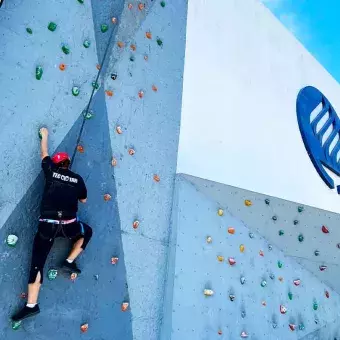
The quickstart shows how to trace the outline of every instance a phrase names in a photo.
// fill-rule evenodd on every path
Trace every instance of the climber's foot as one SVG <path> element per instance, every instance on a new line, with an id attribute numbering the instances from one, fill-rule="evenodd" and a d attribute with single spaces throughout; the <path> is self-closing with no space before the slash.
<path id="1" fill-rule="evenodd" d="M 19 312 L 12 316 L 12 321 L 17 322 L 40 313 L 40 309 L 38 304 L 37 304 L 32 308 L 28 307 L 25 305 Z"/>
<path id="2" fill-rule="evenodd" d="M 81 270 L 77 267 L 77 265 L 74 260 L 72 263 L 70 263 L 65 260 L 62 265 L 62 268 L 71 272 L 72 273 L 81 274 Z"/>

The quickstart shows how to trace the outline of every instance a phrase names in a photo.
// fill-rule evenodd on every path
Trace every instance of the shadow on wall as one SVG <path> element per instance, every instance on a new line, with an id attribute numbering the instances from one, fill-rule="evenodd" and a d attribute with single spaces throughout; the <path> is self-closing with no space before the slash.
<path id="1" fill-rule="evenodd" d="M 95 94 L 93 108 L 96 115 L 86 123 L 81 142 L 86 152 L 76 155 L 73 170 L 82 175 L 88 188 L 88 203 L 80 208 L 79 217 L 93 227 L 93 237 L 88 247 L 78 261 L 83 272 L 73 284 L 67 277 L 59 276 L 53 282 L 46 279 L 47 270 L 56 266 L 66 257 L 70 245 L 66 239 L 58 239 L 55 243 L 44 270 L 45 279 L 40 296 L 40 315 L 23 322 L 19 331 L 12 331 L 8 317 L 25 302 L 20 299 L 21 292 L 26 292 L 32 242 L 36 230 L 44 179 L 42 173 L 37 178 L 0 231 L 0 235 L 3 240 L 12 232 L 20 238 L 15 248 L 9 248 L 4 242 L 0 246 L 0 296 L 3 307 L 0 311 L 0 339 L 60 339 L 66 337 L 73 339 L 79 338 L 81 323 L 89 322 L 88 334 L 81 335 L 83 339 L 93 339 L 93 335 L 97 340 L 115 339 L 132 339 L 131 320 L 131 312 L 121 312 L 121 302 L 129 300 L 121 238 L 120 222 L 116 199 L 114 172 L 111 165 L 111 151 L 107 116 L 103 89 Z M 58 149 L 72 153 L 82 121 L 80 116 Z M 111 256 L 120 257 L 117 265 L 111 265 Z M 113 198 L 106 203 L 102 196 L 108 192 Z M 98 280 L 95 279 L 95 274 L 99 276 Z"/>

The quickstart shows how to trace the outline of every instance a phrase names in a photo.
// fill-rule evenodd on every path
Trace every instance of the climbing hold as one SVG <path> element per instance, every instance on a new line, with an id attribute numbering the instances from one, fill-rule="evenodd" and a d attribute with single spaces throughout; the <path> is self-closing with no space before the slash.
<path id="1" fill-rule="evenodd" d="M 126 312 L 128 310 L 129 304 L 128 302 L 123 302 L 121 306 L 121 310 L 122 312 Z"/>
<path id="2" fill-rule="evenodd" d="M 259 252 L 260 257 L 261 256 L 264 257 L 264 253 L 261 249 Z"/>
<path id="3" fill-rule="evenodd" d="M 165 1 L 161 1 L 160 3 L 161 7 L 163 7 L 164 8 L 166 4 L 165 5 Z"/>
<path id="4" fill-rule="evenodd" d="M 293 282 L 295 286 L 299 286 L 301 284 L 301 280 L 299 279 L 294 280 Z"/>
<path id="5" fill-rule="evenodd" d="M 314 253 L 315 256 L 319 256 L 320 255 L 320 251 L 319 250 L 315 250 Z"/>
<path id="6" fill-rule="evenodd" d="M 338 243 L 337 246 L 338 249 L 340 249 L 340 243 Z"/>
<path id="7" fill-rule="evenodd" d="M 296 327 L 296 325 L 291 323 L 290 322 L 289 327 L 292 331 L 295 331 Z"/>
<path id="8" fill-rule="evenodd" d="M 89 48 L 91 44 L 92 43 L 88 40 L 84 40 L 83 45 L 85 48 Z"/>
<path id="9" fill-rule="evenodd" d="M 228 228 L 228 233 L 231 234 L 235 234 L 235 228 L 231 227 Z"/>
<path id="10" fill-rule="evenodd" d="M 318 305 L 316 301 L 313 303 L 313 310 L 317 311 L 316 310 L 318 309 Z"/>
<path id="11" fill-rule="evenodd" d="M 274 280 L 275 279 L 275 275 L 272 273 L 269 275 L 270 279 Z"/>
<path id="12" fill-rule="evenodd" d="M 145 34 L 148 39 L 152 39 L 152 34 L 149 30 L 148 32 L 145 33 L 147 34 Z"/>
<path id="13" fill-rule="evenodd" d="M 254 234 L 251 232 L 250 231 L 249 236 L 252 240 L 254 238 Z"/>
<path id="14" fill-rule="evenodd" d="M 228 260 L 229 264 L 232 266 L 236 264 L 236 260 L 232 257 L 229 257 Z"/>
<path id="15" fill-rule="evenodd" d="M 86 111 L 86 109 L 83 110 L 83 115 L 84 119 L 88 120 L 94 117 L 94 114 L 92 110 Z"/>
<path id="16" fill-rule="evenodd" d="M 94 81 L 92 83 L 92 87 L 97 90 L 98 90 L 100 86 L 99 86 L 98 82 Z"/>
<path id="17" fill-rule="evenodd" d="M 290 300 L 294 299 L 293 298 L 293 295 L 290 291 L 288 294 L 289 301 Z"/>
<path id="18" fill-rule="evenodd" d="M 315 324 L 318 324 L 319 322 L 319 320 L 316 316 L 314 320 Z"/>
<path id="19" fill-rule="evenodd" d="M 320 265 L 319 267 L 320 271 L 325 271 L 327 268 L 327 266 L 325 265 Z"/>
<path id="20" fill-rule="evenodd" d="M 117 22 L 117 18 L 116 17 L 112 17 L 111 21 L 112 21 L 113 24 L 116 24 Z"/>
<path id="21" fill-rule="evenodd" d="M 218 212 L 217 212 L 219 216 L 223 216 L 224 212 L 223 209 L 218 209 Z"/>
<path id="22" fill-rule="evenodd" d="M 331 296 L 330 295 L 328 291 L 326 289 L 325 291 L 325 295 L 327 299 Z"/>
<path id="23" fill-rule="evenodd" d="M 244 331 L 242 331 L 240 335 L 242 339 L 243 338 L 247 338 L 248 336 L 248 334 Z"/>
<path id="24" fill-rule="evenodd" d="M 84 0 L 78 0 L 78 1 L 80 4 L 84 4 Z"/>
<path id="25" fill-rule="evenodd" d="M 266 302 L 267 301 L 263 301 L 260 303 L 264 306 L 268 305 L 266 303 Z"/>
<path id="26" fill-rule="evenodd" d="M 83 323 L 85 324 L 82 324 L 80 328 L 82 333 L 88 332 L 87 331 L 89 327 L 88 323 Z"/>
<path id="27" fill-rule="evenodd" d="M 204 289 L 204 295 L 206 296 L 210 296 L 214 295 L 214 291 L 210 289 Z"/>
<path id="28" fill-rule="evenodd" d="M 327 227 L 323 225 L 322 228 L 322 232 L 327 234 L 328 232 L 329 234 L 329 231 Z"/>
<path id="29" fill-rule="evenodd" d="M 300 235 L 299 233 L 298 240 L 300 243 L 304 241 L 304 237 L 301 233 Z"/>
<path id="30" fill-rule="evenodd" d="M 128 5 L 128 9 L 132 10 L 131 9 L 133 8 L 133 6 L 130 2 Z"/>
<path id="31" fill-rule="evenodd" d="M 163 46 L 163 41 L 159 38 L 157 38 L 157 42 L 158 46 Z"/>
<path id="32" fill-rule="evenodd" d="M 152 85 L 152 90 L 155 92 L 159 91 L 158 90 L 158 88 L 154 85 Z"/>
<path id="33" fill-rule="evenodd" d="M 48 29 L 52 32 L 54 32 L 56 30 L 57 26 L 57 24 L 53 22 L 50 22 L 48 25 Z"/>
<path id="34" fill-rule="evenodd" d="M 261 287 L 266 287 L 267 283 L 265 280 L 262 280 L 261 283 Z"/>
<path id="35" fill-rule="evenodd" d="M 283 236 L 284 235 L 284 231 L 283 230 L 279 230 L 279 236 Z"/>
<path id="36" fill-rule="evenodd" d="M 21 324 L 22 321 L 12 321 L 12 329 L 14 330 L 18 330 L 20 328 Z"/>
<path id="37" fill-rule="evenodd" d="M 43 72 L 43 68 L 41 66 L 37 66 L 36 69 L 36 79 L 39 80 L 42 78 Z"/>
<path id="38" fill-rule="evenodd" d="M 276 221 L 277 220 L 277 216 L 274 215 L 272 218 L 273 221 Z"/>
<path id="39" fill-rule="evenodd" d="M 130 56 L 129 60 L 132 62 L 136 61 L 135 60 L 135 57 L 134 56 Z"/>
<path id="40" fill-rule="evenodd" d="M 218 257 L 217 255 L 217 258 L 219 262 L 223 262 L 224 261 L 224 257 L 219 255 Z"/>
<path id="41" fill-rule="evenodd" d="M 111 259 L 111 263 L 112 265 L 116 265 L 118 262 L 119 258 L 117 257 L 112 257 Z"/>
<path id="42" fill-rule="evenodd" d="M 143 3 L 139 3 L 138 6 L 138 8 L 141 12 L 145 7 Z"/>
<path id="43" fill-rule="evenodd" d="M 131 156 L 135 154 L 135 150 L 131 148 L 128 150 L 129 155 L 131 155 Z"/>
<path id="44" fill-rule="evenodd" d="M 229 296 L 230 301 L 232 301 L 232 303 L 235 299 L 235 295 L 231 294 Z"/>
<path id="45" fill-rule="evenodd" d="M 304 324 L 302 323 L 300 323 L 298 327 L 299 330 L 304 330 L 305 328 Z"/>
<path id="46" fill-rule="evenodd" d="M 136 45 L 135 44 L 131 44 L 130 47 L 132 51 L 136 51 Z"/>
<path id="47" fill-rule="evenodd" d="M 153 178 L 155 182 L 160 182 L 160 177 L 156 174 L 154 174 Z"/>
<path id="48" fill-rule="evenodd" d="M 109 194 L 105 194 L 104 196 L 104 200 L 107 201 L 111 200 L 111 195 Z"/>
<path id="49" fill-rule="evenodd" d="M 212 243 L 212 237 L 211 236 L 207 236 L 206 238 L 206 242 L 209 244 Z"/>
<path id="50" fill-rule="evenodd" d="M 278 268 L 282 268 L 283 267 L 283 263 L 280 261 L 277 262 Z"/>
<path id="51" fill-rule="evenodd" d="M 117 74 L 111 74 L 111 78 L 112 80 L 116 80 L 117 78 Z"/>
<path id="52" fill-rule="evenodd" d="M 113 95 L 113 91 L 111 90 L 106 90 L 105 92 L 107 96 L 112 97 Z"/>
<path id="53" fill-rule="evenodd" d="M 282 314 L 286 314 L 287 313 L 287 309 L 284 305 L 280 305 L 280 313 Z"/>
<path id="54" fill-rule="evenodd" d="M 276 322 L 272 322 L 272 326 L 275 330 L 277 327 L 277 323 Z"/>
<path id="55" fill-rule="evenodd" d="M 293 224 L 294 222 L 294 225 L 296 225 L 300 222 L 298 220 L 294 220 Z"/>
<path id="56" fill-rule="evenodd" d="M 117 164 L 117 160 L 113 157 L 112 156 L 111 164 L 112 166 L 116 166 Z"/>
<path id="57" fill-rule="evenodd" d="M 97 71 L 98 70 L 102 69 L 101 68 L 100 64 L 96 64 Z"/>
<path id="58" fill-rule="evenodd" d="M 133 223 L 133 228 L 136 229 L 139 227 L 140 222 L 137 220 L 136 219 Z"/>
<path id="59" fill-rule="evenodd" d="M 31 28 L 27 27 L 26 30 L 26 31 L 28 34 L 32 34 L 33 32 Z"/>
<path id="60" fill-rule="evenodd" d="M 268 199 L 269 198 L 265 199 L 265 204 L 268 205 L 270 204 L 270 200 Z"/>
<path id="61" fill-rule="evenodd" d="M 241 276 L 240 278 L 240 282 L 243 286 L 245 284 L 246 280 L 244 276 Z"/>
<path id="62" fill-rule="evenodd" d="M 118 134 L 122 134 L 122 130 L 120 126 L 118 126 L 116 127 L 116 131 Z"/>
<path id="63" fill-rule="evenodd" d="M 124 43 L 122 41 L 118 41 L 117 44 L 117 45 L 119 48 L 123 48 L 124 47 Z"/>
<path id="64" fill-rule="evenodd" d="M 139 98 L 143 98 L 144 96 L 144 91 L 140 90 L 138 94 Z"/>
<path id="65" fill-rule="evenodd" d="M 80 89 L 76 86 L 75 85 L 72 89 L 72 92 L 73 96 L 78 96 L 80 92 Z"/>
<path id="66" fill-rule="evenodd" d="M 62 50 L 67 56 L 70 52 L 70 50 L 69 46 L 64 44 L 63 46 L 62 44 Z"/>
<path id="67" fill-rule="evenodd" d="M 144 60 L 147 61 L 148 60 L 148 56 L 146 55 L 144 55 Z"/>
<path id="68" fill-rule="evenodd" d="M 249 206 L 253 205 L 252 204 L 251 200 L 246 200 L 245 199 L 244 204 L 249 207 Z"/>
<path id="69" fill-rule="evenodd" d="M 78 145 L 77 147 L 77 151 L 80 153 L 84 153 L 84 147 L 82 145 Z"/>
<path id="70" fill-rule="evenodd" d="M 299 206 L 298 209 L 299 214 L 300 213 L 304 211 L 304 207 L 303 206 Z"/>
<path id="71" fill-rule="evenodd" d="M 279 276 L 278 279 L 280 282 L 283 282 L 284 278 L 283 280 L 283 277 Z"/>
<path id="72" fill-rule="evenodd" d="M 246 317 L 246 312 L 244 311 L 241 312 L 241 317 L 244 318 Z"/>
<path id="73" fill-rule="evenodd" d="M 107 32 L 109 28 L 108 25 L 104 24 L 101 24 L 101 32 L 103 33 Z"/>
<path id="74" fill-rule="evenodd" d="M 66 65 L 62 63 L 59 65 L 59 69 L 62 71 L 64 71 L 66 69 Z"/>
<path id="75" fill-rule="evenodd" d="M 95 280 L 97 280 L 98 281 L 99 279 L 99 275 L 97 274 L 95 275 L 94 276 Z"/>
<path id="76" fill-rule="evenodd" d="M 70 275 L 70 279 L 72 282 L 76 282 L 75 281 L 78 275 L 76 274 L 78 273 L 73 273 Z"/>
<path id="77" fill-rule="evenodd" d="M 9 236 L 8 234 L 6 241 L 7 245 L 11 247 L 15 247 L 18 241 L 18 237 L 16 235 L 12 234 L 10 234 Z"/>
<path id="78" fill-rule="evenodd" d="M 55 269 L 50 269 L 49 271 L 48 269 L 48 273 L 47 275 L 49 280 L 53 280 L 56 279 L 57 275 L 58 275 L 58 271 Z"/>
<path id="79" fill-rule="evenodd" d="M 21 300 L 22 299 L 26 299 L 27 298 L 27 294 L 24 292 L 23 291 L 20 295 Z"/>
<path id="80" fill-rule="evenodd" d="M 243 253 L 245 251 L 245 247 L 242 243 L 239 248 L 241 253 Z"/>

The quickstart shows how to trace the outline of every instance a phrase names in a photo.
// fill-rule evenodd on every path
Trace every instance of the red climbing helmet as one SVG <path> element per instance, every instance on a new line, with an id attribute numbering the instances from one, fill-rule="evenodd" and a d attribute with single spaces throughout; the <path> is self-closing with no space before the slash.
<path id="1" fill-rule="evenodd" d="M 70 162 L 70 158 L 69 155 L 65 152 L 59 152 L 55 154 L 52 158 L 52 162 L 56 164 L 58 164 L 66 160 L 69 160 Z"/>

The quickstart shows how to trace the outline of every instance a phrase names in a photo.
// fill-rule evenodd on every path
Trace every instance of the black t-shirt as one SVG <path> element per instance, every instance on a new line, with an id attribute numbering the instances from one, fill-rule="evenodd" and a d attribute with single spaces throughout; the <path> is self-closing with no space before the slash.
<path id="1" fill-rule="evenodd" d="M 68 169 L 65 169 L 58 167 L 54 164 L 49 156 L 47 156 L 42 161 L 42 166 L 45 176 L 45 186 L 41 206 L 41 217 L 54 219 L 58 217 L 57 211 L 63 211 L 63 219 L 75 218 L 78 210 L 78 199 L 87 199 L 87 190 L 84 182 L 81 176 Z"/>

